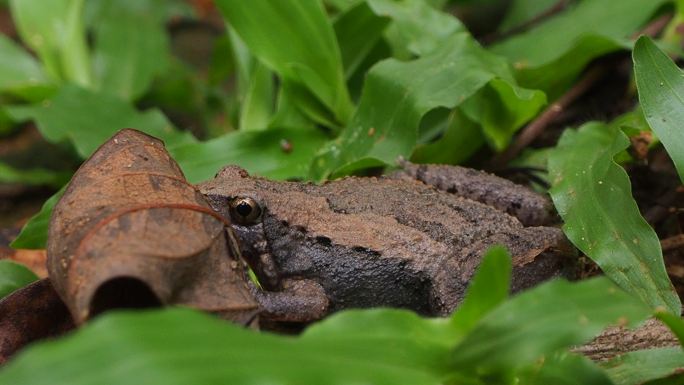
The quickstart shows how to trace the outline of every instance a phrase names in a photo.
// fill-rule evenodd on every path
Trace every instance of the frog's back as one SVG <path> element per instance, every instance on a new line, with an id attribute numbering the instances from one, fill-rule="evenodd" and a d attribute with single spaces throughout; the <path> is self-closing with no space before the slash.
<path id="1" fill-rule="evenodd" d="M 332 210 L 349 214 L 372 213 L 393 218 L 400 224 L 421 231 L 437 242 L 443 243 L 452 248 L 459 248 L 496 233 L 514 231 L 523 227 L 517 219 L 495 208 L 433 188 L 418 181 L 380 178 L 346 178 L 315 187 L 326 197 Z"/>

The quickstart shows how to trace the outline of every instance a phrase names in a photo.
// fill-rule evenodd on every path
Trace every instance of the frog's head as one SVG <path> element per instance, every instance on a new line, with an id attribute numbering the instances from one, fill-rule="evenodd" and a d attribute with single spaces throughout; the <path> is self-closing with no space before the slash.
<path id="1" fill-rule="evenodd" d="M 276 274 L 268 260 L 270 253 L 269 241 L 265 232 L 263 221 L 267 211 L 267 201 L 264 196 L 264 188 L 261 184 L 270 182 L 249 176 L 246 170 L 234 165 L 228 165 L 218 172 L 213 180 L 201 184 L 197 187 L 205 196 L 211 207 L 229 222 L 237 239 L 242 256 L 259 278 L 261 284 L 267 289 L 274 289 L 278 287 L 278 281 Z"/>

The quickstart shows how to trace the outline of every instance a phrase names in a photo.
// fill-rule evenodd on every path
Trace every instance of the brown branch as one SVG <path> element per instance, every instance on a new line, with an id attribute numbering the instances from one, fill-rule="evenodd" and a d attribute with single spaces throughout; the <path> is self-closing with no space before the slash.
<path id="1" fill-rule="evenodd" d="M 644 28 L 632 35 L 632 39 L 637 39 L 639 36 L 644 35 L 654 37 L 660 33 L 668 24 L 673 17 L 673 14 L 665 14 L 655 19 L 645 26 Z"/>
<path id="2" fill-rule="evenodd" d="M 478 40 L 484 45 L 491 44 L 495 42 L 532 28 L 541 22 L 559 13 L 565 9 L 570 2 L 569 0 L 561 0 L 552 6 L 539 14 L 523 23 L 503 32 L 496 31 L 484 36 Z"/>
<path id="3" fill-rule="evenodd" d="M 612 327 L 607 329 L 601 334 L 588 344 L 573 349 L 574 352 L 583 354 L 594 361 L 604 361 L 612 358 L 618 355 L 638 350 L 666 347 L 678 346 L 679 343 L 675 335 L 671 332 L 669 328 L 656 319 L 650 319 L 641 326 L 632 330 L 622 327 Z"/>
<path id="4" fill-rule="evenodd" d="M 684 246 L 684 234 L 680 234 L 664 239 L 660 241 L 663 252 L 675 250 L 680 248 Z"/>

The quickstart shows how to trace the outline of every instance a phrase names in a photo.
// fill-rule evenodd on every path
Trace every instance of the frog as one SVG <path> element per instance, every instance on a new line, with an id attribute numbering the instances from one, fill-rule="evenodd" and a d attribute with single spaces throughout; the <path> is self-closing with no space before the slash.
<path id="1" fill-rule="evenodd" d="M 512 291 L 516 292 L 555 277 L 573 277 L 576 251 L 556 224 L 558 220 L 550 200 L 526 187 L 485 172 L 460 166 L 416 164 L 400 159 L 398 171 L 379 177 L 348 177 L 317 184 L 294 181 L 276 181 L 253 176 L 239 166 L 229 165 L 220 170 L 214 178 L 197 186 L 213 209 L 231 223 L 231 229 L 238 242 L 241 255 L 256 275 L 259 286 L 252 286 L 265 318 L 286 322 L 310 322 L 341 310 L 353 308 L 387 307 L 408 309 L 424 316 L 446 316 L 453 312 L 464 298 L 468 284 L 485 254 L 494 245 L 504 245 L 512 256 Z"/>

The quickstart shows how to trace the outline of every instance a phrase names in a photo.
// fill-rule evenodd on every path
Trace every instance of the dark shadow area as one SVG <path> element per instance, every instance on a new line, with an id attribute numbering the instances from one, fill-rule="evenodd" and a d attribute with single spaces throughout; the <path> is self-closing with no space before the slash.
<path id="1" fill-rule="evenodd" d="M 90 318 L 94 317 L 108 310 L 115 309 L 134 309 L 158 307 L 162 306 L 161 302 L 148 285 L 139 279 L 131 277 L 119 277 L 107 281 L 98 288 L 90 304 Z"/>

